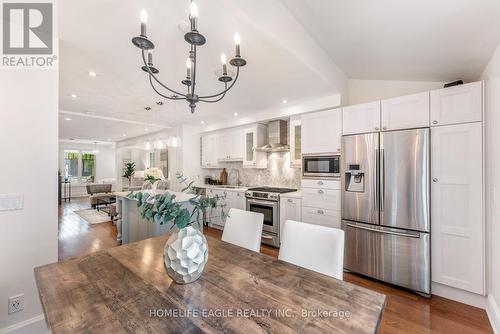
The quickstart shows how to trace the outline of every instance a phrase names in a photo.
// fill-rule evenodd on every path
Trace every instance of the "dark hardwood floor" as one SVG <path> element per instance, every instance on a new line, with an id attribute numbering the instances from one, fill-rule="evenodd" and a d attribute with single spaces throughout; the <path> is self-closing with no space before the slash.
<path id="1" fill-rule="evenodd" d="M 387 298 L 387 304 L 381 324 L 381 333 L 451 333 L 455 334 L 468 333 L 493 333 L 485 311 L 480 309 L 456 302 L 437 296 L 427 299 L 404 290 L 386 284 L 353 274 L 345 273 L 344 280 L 385 294 Z M 69 203 L 63 203 L 59 209 L 59 259 L 63 260 L 72 257 L 86 254 L 108 248 L 117 246 L 116 237 L 117 231 L 112 222 L 90 225 L 72 211 L 90 207 L 88 198 L 73 200 Z M 261 246 L 261 253 L 274 257 L 278 257 L 278 249 L 266 246 Z M 206 227 L 205 234 L 218 238 L 222 236 L 222 231 Z"/>

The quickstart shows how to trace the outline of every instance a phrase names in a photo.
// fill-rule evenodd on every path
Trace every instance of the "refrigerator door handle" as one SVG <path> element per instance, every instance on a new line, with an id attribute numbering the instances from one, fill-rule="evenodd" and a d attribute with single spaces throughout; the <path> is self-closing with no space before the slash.
<path id="1" fill-rule="evenodd" d="M 377 177 L 373 177 L 373 188 L 375 192 L 374 197 L 373 195 L 374 201 L 374 205 L 375 211 L 379 211 L 379 185 L 377 181 Z M 374 172 L 374 176 L 378 175 L 379 171 L 379 167 L 380 159 L 379 149 L 375 149 L 375 159 Z"/>
<path id="2" fill-rule="evenodd" d="M 380 156 L 381 163 L 380 161 L 380 170 L 381 168 L 380 175 L 380 189 L 381 187 L 380 194 L 380 211 L 384 212 L 384 208 L 385 188 L 385 151 L 382 147 L 380 150 L 381 153 Z"/>
<path id="3" fill-rule="evenodd" d="M 346 225 L 350 227 L 365 230 L 372 232 L 392 235 L 399 236 L 414 238 L 420 238 L 420 234 L 416 232 L 397 232 L 375 229 L 358 225 L 347 223 Z"/>

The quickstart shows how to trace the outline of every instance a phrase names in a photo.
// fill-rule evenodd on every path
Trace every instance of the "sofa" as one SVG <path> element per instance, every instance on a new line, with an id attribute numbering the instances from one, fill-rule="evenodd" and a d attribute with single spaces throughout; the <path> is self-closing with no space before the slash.
<path id="1" fill-rule="evenodd" d="M 90 202 L 92 208 L 95 208 L 98 203 L 97 202 L 98 199 L 112 199 L 116 198 L 115 194 L 112 191 L 112 184 L 91 184 L 93 185 L 88 185 L 86 186 L 87 192 L 89 196 Z"/>

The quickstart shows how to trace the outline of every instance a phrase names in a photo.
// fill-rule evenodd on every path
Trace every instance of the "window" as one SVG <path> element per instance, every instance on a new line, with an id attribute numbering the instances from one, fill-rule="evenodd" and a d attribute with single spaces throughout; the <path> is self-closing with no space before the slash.
<path id="1" fill-rule="evenodd" d="M 74 177 L 78 177 L 78 165 L 79 153 L 74 151 L 66 151 L 65 149 L 64 154 L 65 158 L 64 163 L 64 175 L 65 179 L 68 179 Z"/>
<path id="2" fill-rule="evenodd" d="M 82 177 L 93 177 L 95 174 L 95 155 L 93 154 L 85 153 L 81 155 L 82 163 Z"/>
<path id="3" fill-rule="evenodd" d="M 152 168 L 156 166 L 155 156 L 155 152 L 153 151 L 148 153 L 148 162 L 149 168 Z"/>

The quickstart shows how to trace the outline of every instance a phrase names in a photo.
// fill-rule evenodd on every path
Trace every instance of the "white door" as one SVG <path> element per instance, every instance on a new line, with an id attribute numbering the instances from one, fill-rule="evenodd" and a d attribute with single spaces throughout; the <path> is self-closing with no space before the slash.
<path id="1" fill-rule="evenodd" d="M 342 129 L 344 135 L 366 133 L 379 131 L 381 127 L 380 122 L 380 100 L 375 102 L 372 102 L 358 105 L 350 106 L 342 108 L 342 120 L 343 124 Z"/>
<path id="2" fill-rule="evenodd" d="M 381 122 L 383 131 L 389 130 L 408 129 L 425 127 L 429 127 L 430 107 L 429 92 L 422 93 L 405 96 L 384 100 L 381 101 Z"/>
<path id="3" fill-rule="evenodd" d="M 301 132 L 301 119 L 290 120 L 289 126 L 290 130 L 289 141 L 291 142 L 289 143 L 290 147 L 290 163 L 291 167 L 296 168 L 300 168 L 302 163 L 302 155 Z"/>
<path id="4" fill-rule="evenodd" d="M 483 177 L 482 154 L 482 122 L 436 127 L 431 129 L 432 143 L 431 157 L 432 163 L 431 171 L 432 179 L 431 193 L 432 201 L 431 217 L 432 255 L 432 281 L 480 294 L 484 294 L 484 255 L 483 192 L 482 181 Z"/>
<path id="5" fill-rule="evenodd" d="M 302 221 L 301 209 L 301 199 L 297 198 L 283 198 L 283 196 L 280 200 L 280 233 L 282 236 L 284 226 L 286 221 L 287 220 Z"/>
<path id="6" fill-rule="evenodd" d="M 482 82 L 476 82 L 432 91 L 431 92 L 431 126 L 445 125 L 462 123 L 480 121 L 482 120 Z"/>
<path id="7" fill-rule="evenodd" d="M 336 109 L 325 111 L 302 115 L 301 131 L 302 137 L 302 153 L 325 153 L 340 152 L 341 145 L 342 125 L 342 113 L 341 109 Z"/>

